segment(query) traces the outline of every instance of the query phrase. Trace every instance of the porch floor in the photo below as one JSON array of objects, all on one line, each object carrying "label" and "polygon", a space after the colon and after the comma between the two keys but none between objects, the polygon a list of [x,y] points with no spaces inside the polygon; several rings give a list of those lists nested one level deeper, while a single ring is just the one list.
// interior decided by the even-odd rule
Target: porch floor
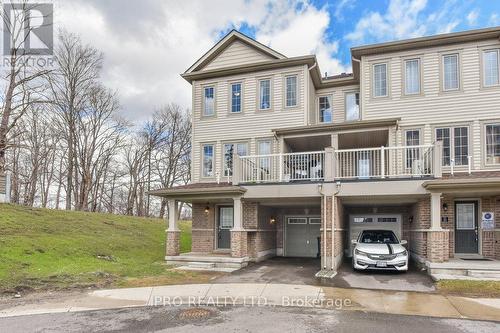
[{"label": "porch floor", "polygon": [[451,258],[449,261],[440,263],[427,262],[426,266],[434,280],[452,279],[475,280],[491,280],[500,281],[500,260],[466,260],[459,258]]}]

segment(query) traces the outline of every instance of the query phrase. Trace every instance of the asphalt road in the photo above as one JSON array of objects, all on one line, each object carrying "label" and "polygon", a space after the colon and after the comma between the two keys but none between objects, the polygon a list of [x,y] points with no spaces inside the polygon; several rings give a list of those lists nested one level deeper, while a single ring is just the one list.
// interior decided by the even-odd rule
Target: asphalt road
[{"label": "asphalt road", "polygon": [[168,307],[142,307],[124,309],[38,315],[4,318],[0,318],[0,332],[6,333],[15,332],[155,332],[257,332],[366,332],[403,332],[407,333],[460,332],[488,333],[500,332],[500,323],[478,321],[380,314],[351,311],[337,311],[320,309],[300,308],[236,307],[215,308],[211,307],[184,308]]}]

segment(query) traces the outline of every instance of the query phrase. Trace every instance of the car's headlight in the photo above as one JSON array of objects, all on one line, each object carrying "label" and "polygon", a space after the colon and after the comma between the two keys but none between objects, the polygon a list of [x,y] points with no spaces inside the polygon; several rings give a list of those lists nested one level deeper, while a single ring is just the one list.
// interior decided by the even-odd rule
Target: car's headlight
[{"label": "car's headlight", "polygon": [[355,249],[355,253],[356,255],[360,255],[367,256],[367,253],[364,252],[357,249]]},{"label": "car's headlight", "polygon": [[396,254],[397,257],[406,257],[408,254],[406,250],[402,252]]}]

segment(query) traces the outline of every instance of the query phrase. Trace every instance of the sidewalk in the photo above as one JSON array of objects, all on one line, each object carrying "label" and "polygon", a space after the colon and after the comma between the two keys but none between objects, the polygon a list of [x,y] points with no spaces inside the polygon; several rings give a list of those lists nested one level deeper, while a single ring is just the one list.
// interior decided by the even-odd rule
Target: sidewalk
[{"label": "sidewalk", "polygon": [[224,306],[228,305],[321,307],[339,310],[354,310],[370,312],[455,318],[462,318],[500,321],[500,299],[472,298],[427,293],[365,290],[322,287],[307,285],[279,284],[228,283],[224,284],[199,284],[102,290],[39,302],[35,304],[14,305],[0,310],[0,317],[7,317],[46,313],[69,312],[143,306],[178,306],[213,305]]}]

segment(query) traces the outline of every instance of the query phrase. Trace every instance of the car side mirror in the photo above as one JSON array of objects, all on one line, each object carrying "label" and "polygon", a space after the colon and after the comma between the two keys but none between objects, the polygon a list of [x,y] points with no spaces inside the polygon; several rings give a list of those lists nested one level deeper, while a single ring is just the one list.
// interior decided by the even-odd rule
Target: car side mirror
[{"label": "car side mirror", "polygon": [[352,245],[356,245],[357,244],[357,240],[356,239],[352,239],[354,240],[351,240]]},{"label": "car side mirror", "polygon": [[408,244],[407,240],[401,240],[400,244],[403,245],[407,245]]}]

